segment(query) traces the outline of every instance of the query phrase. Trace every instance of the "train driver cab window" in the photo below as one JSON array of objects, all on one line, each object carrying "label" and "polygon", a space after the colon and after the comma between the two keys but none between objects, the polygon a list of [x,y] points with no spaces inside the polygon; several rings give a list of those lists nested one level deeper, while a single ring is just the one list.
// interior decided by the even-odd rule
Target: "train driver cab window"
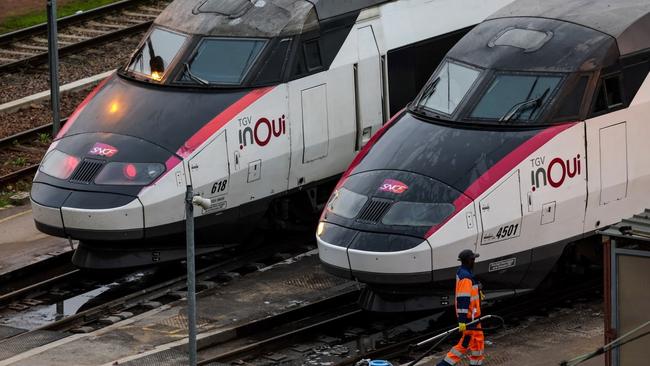
[{"label": "train driver cab window", "polygon": [[438,69],[422,90],[416,99],[414,105],[417,108],[423,108],[440,112],[447,115],[453,114],[480,75],[480,71],[476,69],[453,62],[445,61]]},{"label": "train driver cab window", "polygon": [[260,39],[209,38],[205,38],[199,44],[190,62],[185,65],[185,71],[182,79],[188,81],[188,79],[203,85],[215,84],[222,85],[240,85],[259,56],[267,41]]},{"label": "train driver cab window", "polygon": [[546,75],[502,74],[497,74],[471,113],[469,118],[480,120],[490,120],[504,122],[531,122],[537,119],[562,79],[562,76]]},{"label": "train driver cab window", "polygon": [[261,67],[255,81],[255,85],[262,85],[281,81],[287,61],[291,43],[292,42],[291,38],[284,38],[286,39],[281,39],[270,53],[268,57],[265,57],[265,62]]},{"label": "train driver cab window", "polygon": [[614,109],[623,105],[620,75],[617,74],[612,76],[604,77],[601,81],[597,90],[596,99],[594,105],[593,112],[597,114]]},{"label": "train driver cab window", "polygon": [[153,28],[141,47],[134,55],[125,71],[140,75],[160,82],[165,75],[174,59],[181,49],[187,38],[187,36],[160,28]]},{"label": "train driver cab window", "polygon": [[319,39],[314,39],[304,43],[304,49],[306,64],[308,71],[312,71],[322,67],[322,61],[319,42]]}]

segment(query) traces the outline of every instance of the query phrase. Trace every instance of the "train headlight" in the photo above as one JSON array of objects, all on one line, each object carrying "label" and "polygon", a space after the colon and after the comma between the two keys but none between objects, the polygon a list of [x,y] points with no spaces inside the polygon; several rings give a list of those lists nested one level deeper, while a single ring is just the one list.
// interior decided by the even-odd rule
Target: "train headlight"
[{"label": "train headlight", "polygon": [[55,149],[46,155],[41,164],[39,170],[44,173],[53,177],[64,180],[69,178],[79,164],[80,159],[74,156],[65,153]]},{"label": "train headlight", "polygon": [[95,184],[102,185],[146,185],[151,183],[165,171],[165,165],[158,163],[134,163],[110,162],[104,167],[95,180]]},{"label": "train headlight", "polygon": [[318,225],[317,227],[317,231],[316,233],[319,238],[322,234],[323,234],[325,226],[325,222],[321,221]]},{"label": "train headlight", "polygon": [[357,216],[365,204],[368,199],[365,195],[358,194],[343,187],[334,192],[327,205],[327,209],[331,212],[342,217],[351,219]]}]

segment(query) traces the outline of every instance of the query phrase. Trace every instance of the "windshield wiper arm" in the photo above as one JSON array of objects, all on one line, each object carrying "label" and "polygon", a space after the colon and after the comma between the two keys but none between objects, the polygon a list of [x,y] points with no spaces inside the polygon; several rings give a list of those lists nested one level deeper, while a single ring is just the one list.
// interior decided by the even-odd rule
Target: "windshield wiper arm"
[{"label": "windshield wiper arm", "polygon": [[541,106],[542,102],[551,88],[547,88],[540,97],[535,98],[521,102],[516,104],[503,116],[498,120],[501,122],[508,122],[514,117],[519,115],[523,111],[529,108],[533,108],[532,114],[535,110]]},{"label": "windshield wiper arm", "polygon": [[189,78],[198,83],[202,85],[206,85],[206,86],[210,84],[209,82],[193,74],[191,71],[189,64],[186,62],[185,64],[184,62],[185,71]]},{"label": "windshield wiper arm", "polygon": [[419,108],[420,104],[420,103],[423,99],[428,98],[434,93],[435,93],[437,84],[440,82],[440,76],[438,76],[434,81],[427,85],[414,105]]}]

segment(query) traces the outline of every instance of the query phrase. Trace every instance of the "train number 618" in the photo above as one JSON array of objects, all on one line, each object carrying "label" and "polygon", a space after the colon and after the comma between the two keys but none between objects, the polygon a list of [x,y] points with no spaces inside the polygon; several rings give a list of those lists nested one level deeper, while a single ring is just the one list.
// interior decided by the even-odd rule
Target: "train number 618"
[{"label": "train number 618", "polygon": [[228,181],[229,180],[225,179],[214,183],[212,187],[211,192],[213,194],[225,191],[227,187],[227,183]]}]

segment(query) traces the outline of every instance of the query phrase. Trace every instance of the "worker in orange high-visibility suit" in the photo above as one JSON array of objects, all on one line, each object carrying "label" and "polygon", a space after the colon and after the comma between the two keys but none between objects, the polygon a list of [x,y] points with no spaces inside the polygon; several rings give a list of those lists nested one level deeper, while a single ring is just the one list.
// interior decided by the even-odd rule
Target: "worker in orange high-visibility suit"
[{"label": "worker in orange high-visibility suit", "polygon": [[482,294],[480,288],[480,284],[475,279],[473,273],[475,258],[479,257],[479,253],[475,253],[470,250],[464,250],[459,253],[458,259],[461,261],[461,265],[457,272],[456,280],[455,301],[455,307],[459,325],[459,330],[462,335],[458,343],[447,354],[444,360],[439,362],[437,366],[450,366],[454,365],[460,361],[462,356],[469,351],[469,357],[470,365],[482,365],[484,357],[483,355],[484,347],[484,335],[480,323],[474,324],[468,327],[467,323],[471,322],[481,316],[481,306]]}]

